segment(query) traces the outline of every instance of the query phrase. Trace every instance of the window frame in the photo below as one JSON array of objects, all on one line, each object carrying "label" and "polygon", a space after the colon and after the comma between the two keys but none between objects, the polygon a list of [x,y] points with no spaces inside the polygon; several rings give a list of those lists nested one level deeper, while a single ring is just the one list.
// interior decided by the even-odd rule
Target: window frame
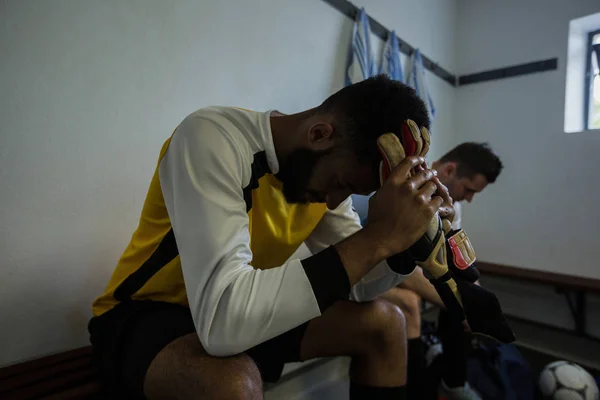
[{"label": "window frame", "polygon": [[592,50],[593,40],[594,36],[600,34],[600,29],[593,31],[588,33],[587,47],[586,52],[586,66],[585,75],[584,98],[584,129],[589,131],[589,125],[591,106],[591,98],[593,91],[591,86],[592,82],[592,73],[591,69],[592,65]]}]

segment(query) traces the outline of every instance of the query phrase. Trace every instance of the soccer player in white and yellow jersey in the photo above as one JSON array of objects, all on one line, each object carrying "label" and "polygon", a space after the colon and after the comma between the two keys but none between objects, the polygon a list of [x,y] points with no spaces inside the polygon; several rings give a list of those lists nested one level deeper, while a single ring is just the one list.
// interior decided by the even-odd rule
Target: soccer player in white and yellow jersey
[{"label": "soccer player in white and yellow jersey", "polygon": [[[438,191],[445,190],[428,168],[408,178],[408,171],[424,163],[423,158],[407,157],[380,188],[378,169],[381,159],[375,140],[386,132],[398,132],[405,119],[412,119],[420,127],[430,126],[426,108],[412,88],[380,76],[341,89],[316,108],[288,116],[275,111],[257,112],[224,107],[204,108],[186,117],[162,147],[138,225],[104,292],[93,304],[94,317],[90,322],[91,342],[102,373],[112,391],[128,398],[168,399],[262,399],[262,381],[276,381],[285,362],[340,355],[352,357],[350,394],[353,399],[403,399],[406,376],[406,344],[404,318],[398,307],[376,297],[402,282],[414,268],[397,257],[423,235],[434,213],[444,205]],[[349,198],[352,193],[366,194],[378,190],[372,199],[367,226],[363,228]],[[304,241],[314,255],[302,260],[288,259]]]}]

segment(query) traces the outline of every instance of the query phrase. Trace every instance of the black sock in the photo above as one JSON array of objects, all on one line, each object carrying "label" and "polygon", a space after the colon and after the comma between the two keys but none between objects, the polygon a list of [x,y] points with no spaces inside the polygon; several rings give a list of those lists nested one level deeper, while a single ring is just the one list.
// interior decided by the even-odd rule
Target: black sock
[{"label": "black sock", "polygon": [[357,384],[351,382],[350,387],[350,400],[407,400],[406,388],[405,386],[393,387],[376,387]]},{"label": "black sock", "polygon": [[460,387],[465,386],[467,369],[468,336],[465,334],[461,325],[451,320],[446,312],[442,311],[439,317],[438,331],[443,348],[442,361],[443,359],[443,369],[442,376],[445,384],[450,388]]},{"label": "black sock", "polygon": [[418,399],[422,397],[423,389],[423,380],[426,367],[424,346],[420,338],[408,339],[408,352],[407,375],[407,381],[406,388],[409,399]]}]

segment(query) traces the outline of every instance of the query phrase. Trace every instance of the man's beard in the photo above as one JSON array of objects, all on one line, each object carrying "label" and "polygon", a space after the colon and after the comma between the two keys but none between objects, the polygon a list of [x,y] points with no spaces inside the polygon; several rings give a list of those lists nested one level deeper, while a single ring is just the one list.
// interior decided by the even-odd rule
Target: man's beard
[{"label": "man's beard", "polygon": [[318,151],[314,151],[307,149],[296,149],[286,158],[285,162],[280,165],[280,169],[276,176],[282,183],[282,191],[287,202],[290,203],[308,203],[310,200],[325,201],[325,199],[309,199],[307,189],[309,181],[313,174],[317,162],[324,156],[330,152],[330,150]]}]

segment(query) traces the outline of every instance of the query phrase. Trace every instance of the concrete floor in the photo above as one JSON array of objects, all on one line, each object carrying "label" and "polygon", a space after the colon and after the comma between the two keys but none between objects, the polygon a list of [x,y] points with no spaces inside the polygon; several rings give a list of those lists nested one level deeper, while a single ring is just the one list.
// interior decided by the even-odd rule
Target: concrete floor
[{"label": "concrete floor", "polygon": [[349,381],[347,375],[350,361],[349,358],[338,357],[338,358],[327,359],[313,367],[308,367],[302,370],[300,374],[296,375],[290,379],[282,378],[282,382],[268,388],[265,392],[265,400],[327,400],[348,399],[349,393]]},{"label": "concrete floor", "polygon": [[554,360],[560,360],[565,359],[578,364],[589,370],[600,371],[600,340],[594,340],[575,336],[567,332],[559,330],[545,328],[522,321],[518,320],[511,320],[510,323],[517,337],[518,343],[521,346],[547,355]]}]

